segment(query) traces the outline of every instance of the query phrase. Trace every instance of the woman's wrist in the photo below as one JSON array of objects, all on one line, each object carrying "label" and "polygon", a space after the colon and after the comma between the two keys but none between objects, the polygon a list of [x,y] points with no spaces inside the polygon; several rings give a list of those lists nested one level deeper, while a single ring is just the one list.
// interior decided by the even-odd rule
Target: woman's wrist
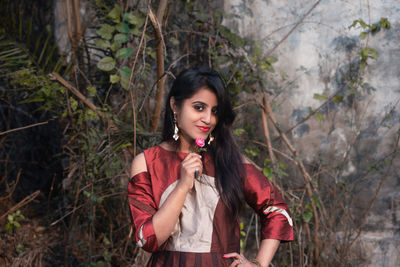
[{"label": "woman's wrist", "polygon": [[176,190],[178,190],[178,192],[186,194],[191,190],[191,187],[183,182],[184,181],[180,180],[179,181],[176,187]]},{"label": "woman's wrist", "polygon": [[254,264],[258,267],[262,267],[261,263],[256,259],[252,259],[254,260],[249,261]]}]

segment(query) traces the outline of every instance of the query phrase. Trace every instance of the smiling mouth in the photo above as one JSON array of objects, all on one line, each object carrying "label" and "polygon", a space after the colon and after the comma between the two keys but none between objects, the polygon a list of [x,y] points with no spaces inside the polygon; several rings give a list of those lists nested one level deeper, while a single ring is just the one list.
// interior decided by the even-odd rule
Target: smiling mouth
[{"label": "smiling mouth", "polygon": [[208,127],[196,126],[203,132],[208,132],[210,129],[210,127]]}]

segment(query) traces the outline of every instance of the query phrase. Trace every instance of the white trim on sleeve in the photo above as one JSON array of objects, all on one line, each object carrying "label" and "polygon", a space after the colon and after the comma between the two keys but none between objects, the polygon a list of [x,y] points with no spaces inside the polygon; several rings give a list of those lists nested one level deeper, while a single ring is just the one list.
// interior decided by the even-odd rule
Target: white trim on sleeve
[{"label": "white trim on sleeve", "polygon": [[138,235],[139,239],[137,243],[135,244],[139,247],[143,247],[147,241],[143,236],[143,225],[142,225],[139,230]]},{"label": "white trim on sleeve", "polygon": [[274,206],[270,206],[264,210],[264,212],[265,214],[271,212],[277,212],[285,216],[290,226],[293,227],[293,223],[292,219],[287,212],[287,211],[281,208],[279,208]]}]

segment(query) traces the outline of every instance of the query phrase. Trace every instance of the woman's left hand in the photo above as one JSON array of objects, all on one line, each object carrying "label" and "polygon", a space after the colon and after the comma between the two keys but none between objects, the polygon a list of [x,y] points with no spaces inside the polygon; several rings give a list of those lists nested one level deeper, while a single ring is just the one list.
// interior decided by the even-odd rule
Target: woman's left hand
[{"label": "woman's left hand", "polygon": [[237,267],[235,266],[242,267],[252,267],[257,266],[249,261],[241,254],[239,254],[235,252],[232,253],[224,254],[224,258],[230,258],[234,259],[234,260],[230,266],[231,267]]}]

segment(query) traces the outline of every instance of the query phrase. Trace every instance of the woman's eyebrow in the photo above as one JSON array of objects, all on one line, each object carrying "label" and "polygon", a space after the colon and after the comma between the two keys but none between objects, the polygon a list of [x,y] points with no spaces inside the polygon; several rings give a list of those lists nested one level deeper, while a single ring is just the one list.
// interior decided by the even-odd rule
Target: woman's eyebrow
[{"label": "woman's eyebrow", "polygon": [[191,103],[193,104],[201,104],[207,106],[209,105],[201,101],[197,100],[196,100]]},{"label": "woman's eyebrow", "polygon": [[[193,104],[201,104],[206,106],[210,106],[208,104],[199,100],[196,100],[191,103]],[[214,107],[213,105],[213,108],[217,108],[218,106],[219,105],[215,105]]]}]

